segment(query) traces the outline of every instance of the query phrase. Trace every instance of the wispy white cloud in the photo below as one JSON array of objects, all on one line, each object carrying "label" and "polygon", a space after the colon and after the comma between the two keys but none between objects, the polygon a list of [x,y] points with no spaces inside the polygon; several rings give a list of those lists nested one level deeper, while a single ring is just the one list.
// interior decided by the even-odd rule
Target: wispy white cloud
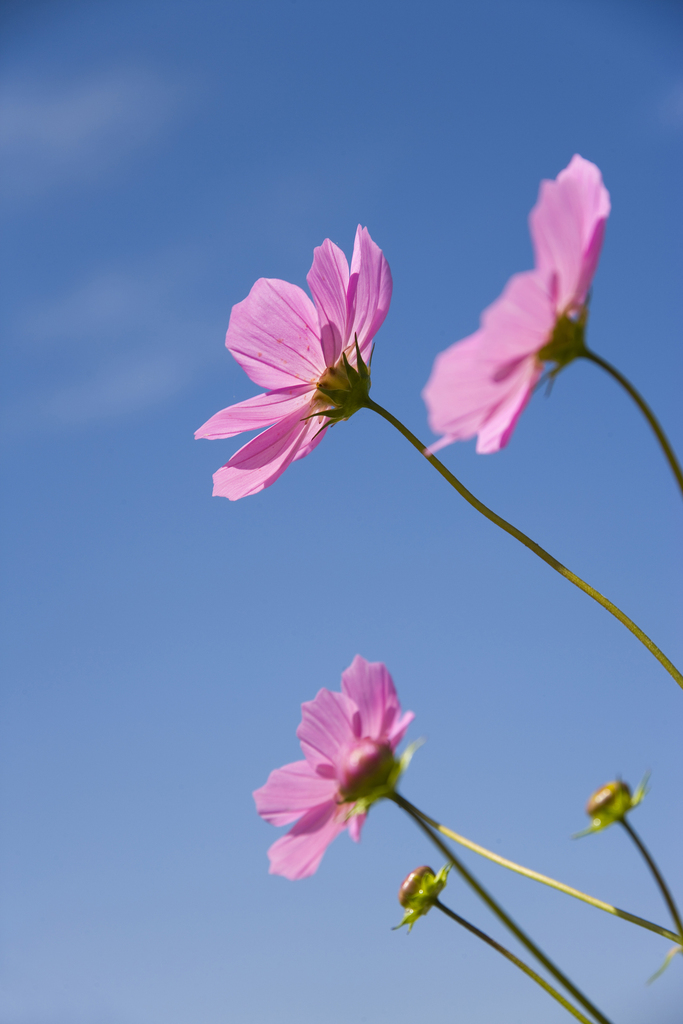
[{"label": "wispy white cloud", "polygon": [[86,342],[90,348],[113,344],[118,348],[126,345],[131,331],[140,336],[150,329],[155,333],[172,318],[173,292],[178,277],[177,268],[163,260],[161,265],[140,269],[138,273],[112,271],[101,274],[29,312],[22,319],[18,333],[19,343],[46,346],[59,344],[76,345]]},{"label": "wispy white cloud", "polygon": [[10,382],[13,397],[2,418],[8,434],[81,425],[101,419],[131,415],[173,396],[195,381],[198,374],[225,357],[221,342],[227,316],[198,318],[194,281],[204,262],[194,250],[186,250],[164,255],[149,263],[123,272],[105,272],[17,318],[7,346]]},{"label": "wispy white cloud", "polygon": [[196,379],[198,364],[178,350],[149,352],[143,350],[103,359],[92,368],[73,367],[71,373],[62,374],[62,383],[38,383],[5,405],[0,416],[1,433],[6,440],[27,434],[51,432],[68,427],[75,428],[103,420],[119,418],[142,412],[177,394]]},{"label": "wispy white cloud", "polygon": [[179,352],[149,354],[133,354],[104,363],[89,379],[57,390],[42,403],[42,418],[64,424],[81,424],[101,419],[135,413],[177,393],[193,375],[193,369]]},{"label": "wispy white cloud", "polygon": [[664,127],[674,131],[683,130],[683,82],[678,82],[668,93],[664,98],[660,104],[659,113],[659,118],[660,122]]},{"label": "wispy white cloud", "polygon": [[182,89],[146,71],[127,69],[104,76],[88,79],[68,88],[53,89],[24,82],[7,85],[0,100],[0,157],[3,163],[3,193],[10,199],[36,194],[68,181],[88,179],[119,163],[133,151],[158,137],[160,132],[184,106]]}]

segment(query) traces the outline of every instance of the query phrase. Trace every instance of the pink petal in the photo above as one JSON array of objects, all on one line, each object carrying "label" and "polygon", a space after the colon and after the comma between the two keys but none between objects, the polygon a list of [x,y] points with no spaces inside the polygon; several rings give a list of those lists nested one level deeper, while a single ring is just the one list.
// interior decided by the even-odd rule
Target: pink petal
[{"label": "pink petal", "polygon": [[281,875],[291,880],[296,880],[312,875],[317,869],[327,847],[347,825],[335,802],[330,802],[309,811],[287,834],[276,841],[267,852],[271,862],[270,873]]},{"label": "pink petal", "polygon": [[194,434],[196,439],[202,438],[215,439],[232,437],[244,431],[262,428],[303,408],[310,404],[312,389],[310,385],[300,385],[259,395],[231,406],[215,414]]},{"label": "pink petal", "polygon": [[347,338],[347,292],[349,280],[349,269],[345,254],[329,239],[325,239],[322,245],[314,249],[313,264],[307,276],[307,281],[315,302],[319,320],[321,341],[324,360],[327,366],[334,366],[339,359]]},{"label": "pink petal", "polygon": [[273,484],[297,456],[300,449],[307,447],[311,450],[311,442],[315,433],[319,428],[317,420],[302,421],[305,408],[286,417],[250,441],[235,453],[229,461],[214,474],[213,496],[222,496],[235,500],[258,492]]},{"label": "pink petal", "polygon": [[350,667],[342,673],[342,691],[357,707],[360,714],[362,736],[377,740],[387,737],[400,711],[400,705],[392,679],[384,663],[370,663],[357,654]]},{"label": "pink petal", "polygon": [[520,358],[536,352],[548,342],[556,320],[551,295],[541,275],[534,271],[525,271],[510,278],[501,295],[483,313],[481,318],[482,350],[486,361],[499,366],[507,365]]},{"label": "pink petal", "polygon": [[522,360],[517,364],[507,380],[508,385],[508,395],[486,420],[479,430],[476,451],[481,454],[493,453],[506,446],[509,441],[520,415],[531,397],[542,372],[542,367],[533,355]]},{"label": "pink petal", "polygon": [[598,263],[604,239],[607,218],[597,221],[593,236],[584,253],[580,278],[576,290],[576,305],[582,305],[586,300]]},{"label": "pink petal", "polygon": [[348,831],[351,838],[354,842],[359,842],[361,837],[361,831],[367,817],[367,813],[363,813],[352,816],[347,823]]},{"label": "pink petal", "polygon": [[239,364],[256,383],[269,389],[279,389],[301,383],[316,383],[325,367],[318,331],[318,319],[314,305],[303,290],[292,284],[280,280],[262,278],[255,283],[247,298],[233,307],[226,339],[226,345]]},{"label": "pink petal", "polygon": [[[428,409],[430,427],[436,433],[445,435],[443,442],[468,439],[478,433],[485,447],[478,446],[477,451],[495,451],[506,442],[541,373],[541,367],[534,355],[548,342],[555,320],[552,299],[540,275],[531,271],[511,277],[501,296],[483,312],[481,328],[471,336],[453,345],[437,357],[430,377],[422,394]],[[431,450],[444,445],[438,442]]]},{"label": "pink petal", "polygon": [[415,716],[412,710],[404,713],[399,720],[394,723],[388,734],[388,739],[394,751],[398,745],[403,739],[408,727],[413,720]]},{"label": "pink petal", "polygon": [[496,403],[496,389],[492,384],[488,370],[482,364],[480,353],[482,341],[482,331],[478,332],[456,343],[437,355],[429,379],[422,392],[422,397],[427,407],[429,426],[434,433],[446,435],[429,449],[435,451],[452,441],[469,439],[475,435],[482,424],[488,411]]},{"label": "pink petal", "polygon": [[607,218],[610,211],[610,199],[597,166],[576,154],[554,181],[545,180],[541,183],[538,200],[530,215],[530,228],[536,256],[536,267],[548,282],[555,279],[557,313],[562,313],[583,304],[597,266]]},{"label": "pink petal", "polygon": [[328,428],[323,426],[322,430],[320,426],[321,420],[319,419],[310,421],[316,424],[316,431],[313,435],[310,441],[300,447],[297,453],[294,457],[293,461],[300,460],[312,452],[322,440],[326,433]]},{"label": "pink petal", "polygon": [[370,351],[372,339],[381,326],[388,312],[391,300],[393,284],[389,266],[381,250],[372,240],[367,229],[358,225],[352,258],[348,294],[348,346],[352,345],[357,334],[362,356],[367,361]]},{"label": "pink petal", "polygon": [[286,765],[271,772],[265,785],[254,791],[253,795],[259,815],[272,824],[278,826],[289,824],[310,810],[335,799],[337,788],[337,784],[334,779],[326,779],[317,774],[308,762],[304,760]]},{"label": "pink petal", "polygon": [[302,722],[296,731],[305,757],[313,767],[335,768],[341,751],[360,735],[357,709],[353,701],[343,694],[322,688],[313,701],[302,703]]}]

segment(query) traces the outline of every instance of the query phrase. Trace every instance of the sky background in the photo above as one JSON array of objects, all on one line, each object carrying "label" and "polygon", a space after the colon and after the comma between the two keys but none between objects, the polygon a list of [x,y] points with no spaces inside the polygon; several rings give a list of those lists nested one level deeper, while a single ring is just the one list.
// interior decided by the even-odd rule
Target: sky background
[{"label": "sky background", "polygon": [[[300,703],[338,682],[356,652],[389,665],[403,704],[417,715],[408,738],[427,737],[402,784],[406,796],[476,842],[666,925],[660,896],[621,829],[574,842],[590,792],[619,773],[634,785],[651,768],[652,792],[633,818],[683,902],[683,692],[617,621],[467,506],[388,424],[366,411],[329,432],[321,446],[264,493],[235,503],[211,497],[211,475],[242,442],[194,442],[192,433],[218,409],[258,392],[222,346],[231,308],[261,275],[304,284],[314,248],[329,236],[350,255],[356,224],[365,224],[389,260],[395,284],[391,311],[377,339],[372,396],[430,440],[420,393],[438,351],[477,328],[479,313],[532,258],[526,220],[542,177],[554,177],[577,151],[601,166],[613,208],[593,296],[588,342],[643,390],[681,452],[683,12],[679,3],[582,0],[325,1],[321,0],[3,2],[0,9],[1,58],[3,409],[0,1021],[4,1024],[407,1024],[411,1023],[548,1024],[570,1018],[514,968],[434,911],[408,935],[398,931],[397,885],[419,863],[441,864],[410,821],[390,804],[373,808],[359,847],[341,835],[312,879],[294,884],[267,874],[266,849],[279,833],[256,816],[251,795],[272,769],[301,756],[295,736]],[[504,453],[477,457],[471,443],[445,449],[443,459],[475,493],[611,597],[681,665],[681,501],[670,472],[637,410],[599,368],[581,363],[563,371],[549,398],[537,393]],[[683,995],[682,958],[651,988],[645,985],[670,946],[662,939],[468,855],[467,864],[616,1024],[677,1024]],[[507,942],[489,912],[453,878],[443,898],[450,906]]]}]

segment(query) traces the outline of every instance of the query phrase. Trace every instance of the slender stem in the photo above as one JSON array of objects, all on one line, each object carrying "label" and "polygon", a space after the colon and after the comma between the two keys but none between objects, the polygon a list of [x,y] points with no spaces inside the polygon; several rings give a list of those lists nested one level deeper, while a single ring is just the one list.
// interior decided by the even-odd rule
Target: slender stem
[{"label": "slender stem", "polygon": [[541,950],[500,906],[481,884],[475,878],[453,852],[430,827],[422,818],[417,808],[395,791],[390,798],[400,807],[409,814],[436,847],[497,917],[565,989],[601,1024],[609,1024],[608,1020]]},{"label": "slender stem", "polygon": [[678,931],[677,941],[683,946],[683,922],[673,897],[665,881],[651,855],[641,839],[625,817],[619,821],[638,848],[649,867],[654,877],[668,907],[675,925]]},{"label": "slender stem", "polygon": [[421,441],[393,415],[368,397],[365,402],[366,407],[376,412],[390,423],[422,454],[459,494],[484,516],[516,539],[539,557],[561,575],[601,605],[630,630],[671,675],[683,690],[683,675],[644,632],[630,618],[608,599],[561,563],[525,534],[491,510],[478,499],[433,455],[429,453]]},{"label": "slender stem", "polygon": [[560,1003],[567,1011],[584,1024],[592,1024],[592,1022],[579,1011],[554,988],[526,964],[507,949],[478,928],[444,905],[438,899],[433,903],[439,910],[503,955],[546,991],[549,995]]},{"label": "slender stem", "polygon": [[416,809],[421,818],[434,829],[466,848],[501,866],[574,897],[594,907],[647,929],[673,941],[680,941],[678,936],[673,932],[635,915],[629,913],[551,878],[502,857],[442,825],[431,817]]},{"label": "slender stem", "polygon": [[647,420],[655,435],[675,477],[682,494],[683,494],[683,471],[674,451],[662,427],[651,409],[642,396],[624,375],[606,360],[587,348],[581,355],[599,366],[614,378],[626,391],[635,402]]}]

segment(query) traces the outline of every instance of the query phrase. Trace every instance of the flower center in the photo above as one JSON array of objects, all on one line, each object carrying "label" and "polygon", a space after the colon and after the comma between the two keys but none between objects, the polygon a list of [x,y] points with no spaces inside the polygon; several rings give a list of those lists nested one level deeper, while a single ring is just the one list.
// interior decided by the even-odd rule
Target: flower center
[{"label": "flower center", "polygon": [[390,775],[396,764],[391,747],[386,743],[367,738],[362,738],[347,750],[343,758],[340,771],[340,792],[346,801],[352,801],[370,795],[373,790],[387,783]]},{"label": "flower center", "polygon": [[584,304],[574,317],[566,313],[558,317],[549,341],[538,353],[538,359],[542,362],[554,362],[558,371],[576,358],[582,356],[585,351],[585,330],[588,313],[587,308]]},{"label": "flower center", "polygon": [[[319,379],[318,384],[318,388],[324,388],[325,392],[319,390],[317,394],[323,401],[329,404],[330,402],[337,407],[343,405],[348,393],[352,387],[347,373],[342,363],[340,361],[335,367],[327,367]],[[335,392],[342,392],[337,396]]]},{"label": "flower center", "polygon": [[364,361],[356,338],[355,343],[355,367],[349,360],[347,352],[343,352],[341,358],[335,366],[326,368],[318,380],[317,389],[314,395],[315,404],[320,403],[326,407],[313,414],[327,416],[327,425],[349,418],[367,403],[371,383],[369,366]]}]

